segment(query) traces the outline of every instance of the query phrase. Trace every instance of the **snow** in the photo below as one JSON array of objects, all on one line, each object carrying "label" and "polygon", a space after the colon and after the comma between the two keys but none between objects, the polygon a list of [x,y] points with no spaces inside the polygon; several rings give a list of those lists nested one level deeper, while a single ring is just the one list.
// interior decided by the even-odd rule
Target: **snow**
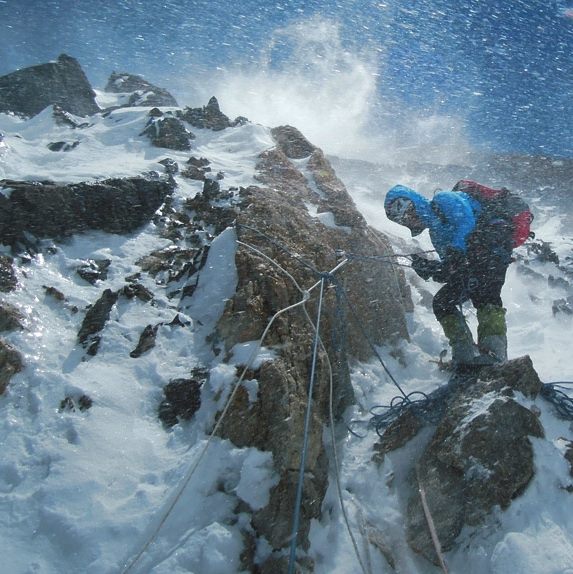
[{"label": "snow", "polygon": [[[253,510],[263,508],[277,479],[270,454],[215,438],[207,443],[216,411],[224,405],[236,381],[237,369],[251,362],[254,369],[273,357],[273,352],[255,341],[235,346],[227,359],[214,355],[205,341],[237,285],[235,231],[228,228],[213,241],[195,292],[181,312],[160,288],[153,305],[120,298],[104,331],[99,354],[87,360],[75,337],[85,310],[106,287],[117,291],[138,268],[135,262],[145,254],[168,245],[151,223],[124,237],[95,232],[78,235],[19,268],[18,289],[2,297],[23,313],[25,329],[2,336],[24,354],[25,369],[15,376],[0,402],[0,434],[3,438],[0,468],[0,550],[4,571],[13,574],[108,574],[126,571],[164,573],[240,573],[241,527],[247,516],[234,514],[240,501]],[[253,185],[258,153],[275,145],[267,127],[253,123],[220,132],[192,129],[196,136],[191,153],[153,148],[142,134],[149,108],[129,108],[89,118],[90,127],[72,130],[55,124],[48,109],[29,121],[0,114],[6,146],[0,158],[0,178],[75,182],[164,170],[158,161],[168,156],[184,165],[190,155],[209,158],[213,173],[223,172],[226,187]],[[530,487],[504,512],[495,513],[482,529],[463,531],[461,546],[445,555],[451,571],[467,574],[571,574],[573,570],[573,514],[569,511],[572,495],[563,489],[572,482],[563,455],[564,437],[571,437],[570,423],[555,418],[549,404],[536,400],[547,437],[533,440],[537,473]],[[396,573],[429,574],[439,571],[407,549],[404,531],[407,464],[426,439],[423,433],[405,448],[390,455],[380,468],[371,461],[375,432],[361,439],[339,428],[336,444],[343,498],[359,550],[373,572],[393,573],[380,548],[389,547],[396,560]],[[573,364],[569,359],[573,316],[552,316],[551,301],[567,295],[567,288],[520,275],[512,265],[503,293],[508,319],[510,356],[529,354],[543,381],[573,380]],[[381,347],[381,357],[406,392],[433,390],[446,380],[432,362],[446,343],[430,309],[423,305],[424,291],[433,292],[437,286],[422,282],[406,269],[416,307],[408,318],[411,342],[399,345],[400,357]],[[333,475],[323,505],[323,519],[312,524],[310,554],[316,561],[316,574],[344,574],[361,571],[341,513]],[[432,249],[425,234],[415,240],[385,218],[379,180],[369,177],[362,161],[337,171],[369,223],[390,236],[398,253]],[[194,367],[209,367],[211,375],[195,420],[166,432],[156,415],[166,381],[187,376]],[[364,422],[375,405],[387,404],[399,393],[377,360],[353,366],[352,376],[358,402],[348,417]],[[564,257],[571,253],[572,242],[551,206],[539,206],[534,229]],[[93,288],[75,275],[72,269],[90,257],[112,260],[108,279]],[[137,359],[128,358],[144,326],[160,324],[155,348]],[[85,394],[94,400],[90,410],[65,410],[60,405],[65,396],[78,398]],[[201,191],[201,183],[178,178],[177,203]],[[70,152],[51,153],[45,145],[60,140],[81,142]],[[53,286],[66,295],[65,306],[52,301],[43,286]],[[244,381],[251,401],[256,398],[256,381]],[[262,560],[271,550],[261,539],[256,554]],[[98,91],[99,105],[112,105],[114,99]],[[186,327],[169,325],[178,312]],[[374,540],[366,553],[363,534]],[[468,309],[473,330],[476,320]]]}]

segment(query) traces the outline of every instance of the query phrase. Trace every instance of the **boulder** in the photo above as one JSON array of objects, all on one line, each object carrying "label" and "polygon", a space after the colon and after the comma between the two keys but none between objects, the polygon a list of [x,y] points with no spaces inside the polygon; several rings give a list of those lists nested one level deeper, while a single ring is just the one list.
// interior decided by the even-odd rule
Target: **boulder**
[{"label": "boulder", "polygon": [[185,128],[182,121],[176,117],[169,114],[164,115],[160,112],[161,116],[157,114],[158,109],[150,110],[150,117],[145,128],[141,135],[148,136],[154,146],[179,151],[185,151],[191,149],[191,140],[195,138],[194,134]]},{"label": "boulder", "polygon": [[201,405],[201,389],[208,376],[207,372],[200,369],[195,369],[192,373],[192,378],[186,379],[185,378],[172,380],[163,388],[164,398],[160,404],[158,411],[158,415],[160,419],[167,428],[171,428],[181,420],[190,420]]},{"label": "boulder", "polygon": [[141,334],[137,345],[135,349],[130,352],[130,357],[134,358],[138,358],[144,354],[148,351],[155,347],[156,337],[159,325],[147,325],[144,329]]},{"label": "boulder", "polygon": [[[442,550],[447,551],[453,548],[462,528],[479,526],[495,508],[506,509],[527,487],[535,473],[533,449],[530,437],[544,437],[544,430],[536,413],[521,404],[519,397],[535,398],[543,387],[528,356],[499,365],[482,369],[477,378],[467,377],[462,384],[452,385],[450,391],[441,398],[443,414],[417,460],[411,460],[412,492],[408,505],[406,524],[408,542],[413,550],[436,564],[439,563],[419,492],[424,493]],[[407,408],[403,415],[387,428],[380,441],[377,458],[405,445],[425,424]]]},{"label": "boulder", "polygon": [[23,327],[24,316],[16,307],[6,302],[0,301],[0,332],[7,331],[21,330]]},{"label": "boulder", "polygon": [[99,334],[103,329],[109,318],[113,306],[117,301],[118,297],[118,293],[107,288],[102,294],[95,304],[88,309],[78,333],[78,341],[86,350],[88,355],[95,356],[98,351],[101,338]]}]

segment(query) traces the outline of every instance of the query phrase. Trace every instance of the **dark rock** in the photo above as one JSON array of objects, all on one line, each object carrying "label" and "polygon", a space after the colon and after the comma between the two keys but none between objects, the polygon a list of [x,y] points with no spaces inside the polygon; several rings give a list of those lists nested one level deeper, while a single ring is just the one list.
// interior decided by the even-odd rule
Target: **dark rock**
[{"label": "dark rock", "polygon": [[61,291],[56,288],[52,286],[44,286],[46,285],[42,286],[45,291],[47,295],[60,302],[64,302],[66,301],[66,297],[65,296]]},{"label": "dark rock", "polygon": [[14,306],[6,302],[0,302],[0,332],[18,330],[23,329],[22,322],[24,318],[21,312]]},{"label": "dark rock", "polygon": [[188,165],[200,168],[205,168],[209,166],[210,164],[209,160],[205,158],[197,158],[193,156],[186,161]]},{"label": "dark rock", "polygon": [[423,426],[423,421],[410,410],[404,412],[404,414],[388,425],[380,439],[374,446],[375,454],[372,459],[379,464],[383,462],[386,453],[400,448],[416,436]]},{"label": "dark rock", "polygon": [[299,130],[291,126],[286,125],[271,129],[271,133],[281,151],[290,159],[302,159],[310,156],[317,148],[306,139]]},{"label": "dark rock", "polygon": [[47,146],[50,151],[57,152],[68,152],[76,148],[80,143],[79,141],[69,142],[61,141],[53,142],[48,144]]},{"label": "dark rock", "polygon": [[[529,398],[536,398],[541,391],[542,383],[534,368],[530,357],[526,355],[522,357],[508,361],[502,364],[484,368],[480,372],[479,380],[485,384],[485,389],[497,391],[505,391],[509,390],[519,392]],[[475,388],[479,391],[483,388],[476,385]],[[509,396],[513,396],[510,392]]]},{"label": "dark rock", "polygon": [[210,168],[203,169],[193,166],[189,166],[182,171],[181,174],[184,178],[200,181],[204,181],[206,178],[206,172],[210,172]]},{"label": "dark rock", "polygon": [[167,284],[174,281],[179,281],[185,277],[190,278],[204,265],[204,254],[207,248],[199,248],[183,249],[175,246],[171,246],[162,250],[155,251],[148,255],[140,259],[136,262],[142,270],[148,273],[157,280],[160,284]]},{"label": "dark rock", "polygon": [[0,340],[0,395],[4,393],[13,375],[21,371],[24,367],[22,357],[18,351],[4,341]]},{"label": "dark rock", "polygon": [[130,353],[130,357],[135,358],[139,357],[148,351],[155,347],[156,337],[159,325],[147,325],[144,329],[140,336],[138,343],[135,349]]},{"label": "dark rock", "polygon": [[36,115],[48,106],[56,104],[63,110],[82,117],[98,113],[100,109],[95,100],[95,93],[77,60],[64,54],[58,57],[57,61],[26,68],[11,73],[0,78],[0,112],[12,112],[29,117]]},{"label": "dark rock", "polygon": [[132,281],[124,286],[120,291],[121,295],[129,299],[136,298],[144,302],[149,302],[153,300],[153,293],[143,285],[135,281]]},{"label": "dark rock", "polygon": [[202,193],[205,199],[210,201],[217,198],[220,193],[220,184],[215,180],[207,179],[204,181]]},{"label": "dark rock", "polygon": [[93,356],[97,353],[99,346],[100,338],[98,334],[104,327],[109,318],[111,310],[118,298],[118,293],[110,290],[106,289],[98,300],[86,313],[78,334],[78,342],[88,350],[88,354]]},{"label": "dark rock", "polygon": [[111,260],[107,259],[99,259],[95,260],[88,260],[86,264],[76,269],[76,271],[80,277],[94,286],[98,281],[103,281],[107,279],[108,274],[108,270],[111,264]]},{"label": "dark rock", "polygon": [[132,93],[126,106],[148,106],[171,107],[178,107],[177,101],[166,89],[158,87],[139,76],[126,73],[120,73],[112,72],[105,87],[105,92],[116,93]]},{"label": "dark rock", "polygon": [[194,134],[186,129],[182,122],[174,116],[166,116],[158,118],[151,117],[141,135],[145,135],[149,137],[154,146],[164,148],[180,151],[185,151],[191,149],[191,145],[190,141],[195,138]]},{"label": "dark rock", "polygon": [[205,158],[201,158],[191,157],[187,162],[188,167],[183,170],[181,174],[183,176],[190,179],[202,181],[206,179],[206,174],[212,170],[209,166],[210,162]]},{"label": "dark rock", "polygon": [[175,379],[169,382],[163,389],[165,397],[161,403],[158,410],[158,415],[166,427],[170,428],[179,422],[180,419],[185,420],[190,420],[201,406],[201,389],[207,377],[206,373],[197,372],[195,378],[187,379]]},{"label": "dark rock", "polygon": [[220,111],[219,103],[214,96],[209,101],[207,105],[201,108],[187,108],[182,112],[179,113],[179,117],[184,121],[199,129],[210,129],[214,131],[219,131],[231,127],[231,123],[228,117]]},{"label": "dark rock", "polygon": [[527,248],[528,252],[534,254],[537,260],[541,262],[551,262],[559,265],[559,256],[555,253],[551,247],[551,243],[540,240],[535,240],[537,241],[527,243]]},{"label": "dark rock", "polygon": [[552,275],[548,275],[548,283],[549,287],[556,288],[560,288],[567,289],[570,287],[570,283],[565,279],[561,277],[556,277]]},{"label": "dark rock", "polygon": [[0,255],[0,292],[9,292],[14,290],[17,285],[17,280],[13,266],[13,258],[7,255]]},{"label": "dark rock", "polygon": [[124,233],[132,231],[150,220],[153,215],[171,192],[173,188],[168,182],[157,180],[153,181],[138,177],[119,179],[111,179],[93,183],[83,183],[68,185],[60,185],[48,183],[1,180],[0,185],[12,190],[9,197],[0,194],[0,242],[13,246],[24,239],[27,234],[42,238],[50,237],[59,238],[87,230],[100,230],[112,233]]},{"label": "dark rock", "polygon": [[573,315],[573,296],[565,298],[561,298],[553,301],[552,306],[552,312],[555,317],[558,313],[562,313],[568,315]]},{"label": "dark rock", "polygon": [[171,158],[166,158],[157,162],[164,166],[165,172],[166,174],[170,175],[174,175],[178,173],[179,171],[179,166],[177,162]]},{"label": "dark rock", "polygon": [[570,466],[570,474],[573,478],[573,442],[569,441],[568,440],[567,448],[565,454],[565,458],[569,464]]},{"label": "dark rock", "polygon": [[78,410],[81,412],[88,410],[93,406],[93,400],[88,396],[84,394],[78,395],[71,395],[67,396],[60,402],[60,406],[59,408],[60,412],[68,411],[69,412],[74,412]]},{"label": "dark rock", "polygon": [[55,121],[57,125],[67,127],[74,129],[80,129],[88,127],[91,125],[93,125],[88,122],[83,122],[78,120],[74,115],[67,112],[57,105],[53,105],[53,116]]},{"label": "dark rock", "polygon": [[[450,551],[464,526],[479,526],[494,507],[507,508],[513,499],[521,494],[530,482],[535,470],[530,436],[543,437],[544,431],[536,414],[522,405],[512,397],[516,390],[533,399],[538,394],[541,384],[528,356],[499,366],[484,369],[475,383],[460,388],[448,398],[445,413],[428,445],[419,460],[411,462],[416,468],[417,485],[425,494],[443,551]],[[409,543],[414,550],[437,564],[437,559],[420,498],[417,494],[410,499],[407,517],[407,532]]]}]

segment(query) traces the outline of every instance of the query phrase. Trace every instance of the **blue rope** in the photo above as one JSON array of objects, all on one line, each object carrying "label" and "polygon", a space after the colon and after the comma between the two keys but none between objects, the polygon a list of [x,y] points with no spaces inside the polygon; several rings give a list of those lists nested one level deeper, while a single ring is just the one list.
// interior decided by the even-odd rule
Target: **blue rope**
[{"label": "blue rope", "polygon": [[477,374],[454,374],[446,384],[427,394],[421,391],[414,391],[405,396],[396,396],[391,400],[389,405],[377,405],[371,408],[370,412],[373,416],[367,421],[354,420],[349,423],[348,428],[350,432],[359,438],[363,438],[367,435],[361,435],[353,429],[358,426],[365,426],[369,429],[374,429],[380,438],[390,425],[409,411],[417,418],[428,424],[436,425],[445,413],[448,398],[454,391],[475,381]]},{"label": "blue rope", "polygon": [[290,553],[288,570],[288,574],[295,574],[295,569],[297,541],[299,526],[305,468],[312,407],[312,398],[314,386],[319,342],[319,330],[324,289],[324,285],[327,279],[323,274],[321,281],[317,315],[316,328],[313,346],[312,366],[308,391],[308,400],[305,418],[303,444],[301,455],[297,488],[292,531],[290,545]]},{"label": "blue rope", "polygon": [[[447,383],[428,394],[418,391],[413,392],[404,397],[400,396],[395,396],[388,405],[376,405],[369,410],[372,415],[371,420],[365,421],[356,420],[350,422],[348,427],[350,432],[361,439],[365,437],[354,430],[354,427],[366,425],[368,429],[374,429],[381,438],[389,426],[408,411],[428,424],[437,424],[444,414],[447,404],[447,399],[454,390],[475,381],[476,375],[469,374],[464,376],[454,375]],[[553,404],[558,414],[565,419],[573,420],[573,397],[568,395],[564,390],[573,390],[563,385],[573,385],[573,382],[555,382],[553,383],[544,383],[541,388],[540,395]]]}]

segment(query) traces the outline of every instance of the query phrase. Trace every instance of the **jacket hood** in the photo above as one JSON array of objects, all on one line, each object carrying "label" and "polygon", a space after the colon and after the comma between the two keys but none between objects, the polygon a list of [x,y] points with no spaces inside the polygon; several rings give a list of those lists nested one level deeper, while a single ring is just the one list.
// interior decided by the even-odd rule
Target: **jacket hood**
[{"label": "jacket hood", "polygon": [[384,205],[386,213],[387,212],[389,204],[397,198],[405,198],[412,201],[417,215],[426,228],[428,227],[432,219],[432,209],[430,203],[430,201],[412,189],[402,185],[396,185],[389,190],[386,196]]}]

